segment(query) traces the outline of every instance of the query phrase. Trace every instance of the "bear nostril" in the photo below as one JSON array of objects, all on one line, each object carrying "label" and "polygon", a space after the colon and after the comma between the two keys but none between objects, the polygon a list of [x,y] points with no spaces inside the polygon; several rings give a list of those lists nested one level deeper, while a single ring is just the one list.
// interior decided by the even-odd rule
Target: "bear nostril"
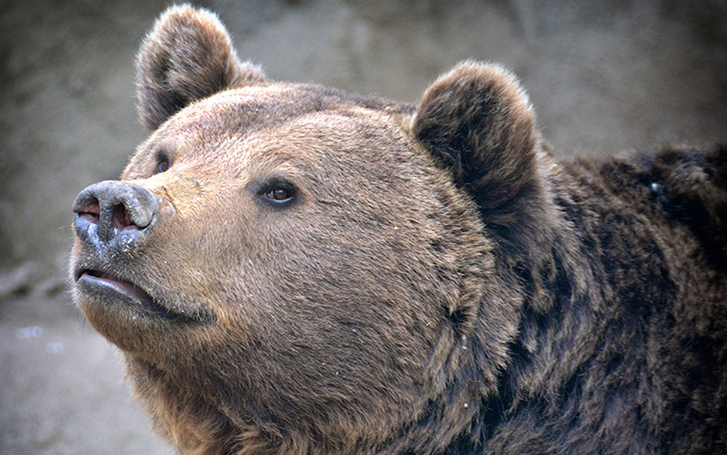
[{"label": "bear nostril", "polygon": [[118,228],[122,229],[131,228],[135,228],[139,227],[132,220],[128,210],[123,204],[119,204],[114,207],[112,218],[113,225]]},{"label": "bear nostril", "polygon": [[73,211],[79,216],[85,218],[91,222],[98,223],[100,215],[100,205],[98,199],[94,198],[89,198],[82,203],[75,206]]}]

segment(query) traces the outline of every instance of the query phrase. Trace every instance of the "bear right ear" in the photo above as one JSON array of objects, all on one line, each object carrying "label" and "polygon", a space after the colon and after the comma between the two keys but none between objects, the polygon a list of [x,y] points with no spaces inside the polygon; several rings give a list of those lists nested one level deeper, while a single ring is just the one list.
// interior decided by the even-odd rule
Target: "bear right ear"
[{"label": "bear right ear", "polygon": [[552,226],[553,212],[545,181],[541,137],[535,126],[534,112],[525,93],[510,73],[496,65],[464,62],[434,82],[424,93],[412,122],[412,133],[428,151],[453,173],[455,183],[469,193],[478,205],[484,221],[502,246],[514,253],[533,251],[549,237],[548,226]]},{"label": "bear right ear", "polygon": [[259,68],[247,63],[242,64],[237,58],[227,31],[215,15],[203,9],[195,9],[187,5],[170,7],[158,20],[142,45],[137,62],[138,110],[142,123],[151,130],[155,130],[169,117],[192,102],[212,95],[226,89],[266,83],[265,76]]}]

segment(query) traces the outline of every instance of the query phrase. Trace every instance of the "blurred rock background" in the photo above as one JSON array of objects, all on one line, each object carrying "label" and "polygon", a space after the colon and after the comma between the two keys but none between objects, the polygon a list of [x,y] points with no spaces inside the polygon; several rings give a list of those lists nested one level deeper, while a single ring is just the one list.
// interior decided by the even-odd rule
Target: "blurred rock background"
[{"label": "blurred rock background", "polygon": [[[547,139],[564,155],[584,154],[602,156],[632,149],[649,150],[667,142],[699,145],[727,141],[727,1],[613,0],[596,1],[476,0],[447,1],[425,0],[212,0],[194,3],[217,12],[232,35],[240,57],[262,65],[272,79],[317,83],[414,102],[436,77],[463,59],[499,61],[516,73],[528,91]],[[65,265],[71,242],[71,203],[79,190],[96,181],[115,178],[146,133],[135,118],[134,57],[143,36],[170,1],[148,0],[0,0],[0,454],[169,454],[173,451],[150,434],[149,424],[129,396],[116,350],[93,331],[71,304],[65,280]]]}]

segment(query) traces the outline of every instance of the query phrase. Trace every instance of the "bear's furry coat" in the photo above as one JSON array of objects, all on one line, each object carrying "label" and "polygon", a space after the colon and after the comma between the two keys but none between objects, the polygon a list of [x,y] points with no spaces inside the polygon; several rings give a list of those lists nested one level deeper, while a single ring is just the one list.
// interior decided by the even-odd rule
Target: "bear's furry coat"
[{"label": "bear's furry coat", "polygon": [[727,148],[702,150],[678,148],[595,161],[557,160],[539,135],[530,103],[513,76],[497,66],[465,62],[433,83],[416,106],[348,95],[327,87],[270,82],[258,67],[238,61],[226,31],[213,14],[185,6],[168,10],[147,38],[139,57],[139,110],[143,123],[154,132],[131,160],[120,182],[105,182],[84,190],[77,200],[72,269],[76,301],[94,327],[123,350],[130,377],[161,433],[186,454],[714,454],[727,453]]}]

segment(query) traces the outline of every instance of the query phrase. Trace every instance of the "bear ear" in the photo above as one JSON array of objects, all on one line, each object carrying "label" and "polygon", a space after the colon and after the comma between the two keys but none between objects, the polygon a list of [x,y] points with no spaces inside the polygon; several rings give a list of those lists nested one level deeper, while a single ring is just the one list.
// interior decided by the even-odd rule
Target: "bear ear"
[{"label": "bear ear", "polygon": [[540,136],[535,127],[534,113],[527,97],[515,78],[507,71],[496,65],[465,62],[439,78],[424,93],[412,122],[412,133],[443,165],[451,170],[457,185],[465,189],[475,200],[487,226],[496,232],[502,244],[520,249],[542,237],[539,233],[548,216],[545,183],[538,163],[542,148]]},{"label": "bear ear", "polygon": [[137,62],[138,108],[142,123],[152,131],[173,114],[194,101],[204,98],[226,89],[264,83],[266,79],[260,69],[248,63],[241,64],[236,55],[227,31],[215,15],[205,10],[184,5],[169,8],[158,20],[142,45]]}]

